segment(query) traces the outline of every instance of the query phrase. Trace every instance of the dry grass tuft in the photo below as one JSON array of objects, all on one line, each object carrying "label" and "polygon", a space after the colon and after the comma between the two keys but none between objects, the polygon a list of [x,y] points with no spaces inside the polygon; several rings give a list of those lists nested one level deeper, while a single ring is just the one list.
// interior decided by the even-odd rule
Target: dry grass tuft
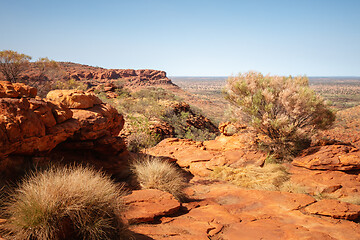
[{"label": "dry grass tuft", "polygon": [[283,183],[289,179],[285,167],[281,165],[275,164],[268,164],[263,167],[259,167],[251,165],[244,167],[237,168],[233,168],[226,166],[218,167],[214,169],[213,173],[213,177],[219,179],[223,180],[228,181],[234,184],[242,187],[251,189],[268,190],[279,190]]},{"label": "dry grass tuft", "polygon": [[121,217],[123,206],[121,199],[123,192],[120,187],[111,181],[110,178],[99,172],[85,167],[73,167],[55,168],[51,168],[43,172],[31,174],[13,193],[5,205],[4,210],[7,221],[4,225],[1,225],[1,229],[7,239],[36,240],[51,239],[49,240],[72,239],[120,239],[124,226]]},{"label": "dry grass tuft", "polygon": [[132,170],[136,177],[139,184],[141,188],[146,189],[156,189],[164,191],[171,193],[174,197],[180,201],[186,200],[186,196],[183,190],[186,185],[186,180],[182,173],[172,164],[166,161],[163,161],[158,158],[145,158],[134,161],[132,165]]}]

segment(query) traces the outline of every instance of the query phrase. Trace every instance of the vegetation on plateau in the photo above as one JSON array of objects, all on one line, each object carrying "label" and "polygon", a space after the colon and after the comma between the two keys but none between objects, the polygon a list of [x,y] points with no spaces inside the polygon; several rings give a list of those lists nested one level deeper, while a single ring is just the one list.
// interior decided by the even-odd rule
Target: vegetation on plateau
[{"label": "vegetation on plateau", "polygon": [[264,75],[257,72],[247,72],[234,77],[230,77],[225,88],[226,98],[234,105],[240,108],[239,120],[252,126],[257,131],[267,137],[260,143],[278,158],[282,158],[296,155],[298,151],[309,146],[311,135],[318,129],[324,129],[332,125],[335,119],[335,115],[322,98],[309,88],[307,77],[288,77]]},{"label": "vegetation on plateau", "polygon": [[[148,148],[154,146],[165,137],[175,137],[192,139],[196,141],[202,141],[216,138],[216,134],[204,126],[203,128],[197,128],[188,123],[196,115],[201,115],[200,111],[193,108],[187,109],[183,111],[177,111],[174,105],[181,103],[182,99],[162,88],[156,88],[152,87],[136,91],[131,92],[126,89],[119,86],[117,93],[118,97],[114,98],[107,98],[106,94],[101,91],[97,91],[99,98],[104,101],[116,107],[118,111],[124,115],[125,119],[125,125],[124,129],[129,132],[127,136],[128,150],[136,152],[144,148]],[[162,125],[164,128],[172,131],[173,135],[167,135],[163,136],[164,133],[157,133],[153,127],[157,125]]]}]

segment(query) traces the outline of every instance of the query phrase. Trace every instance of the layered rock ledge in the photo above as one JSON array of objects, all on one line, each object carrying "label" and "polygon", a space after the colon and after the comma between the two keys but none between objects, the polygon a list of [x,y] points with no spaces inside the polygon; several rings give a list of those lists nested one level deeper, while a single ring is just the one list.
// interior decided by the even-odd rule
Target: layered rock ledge
[{"label": "layered rock ledge", "polygon": [[[25,168],[24,166],[55,162],[54,158],[62,161],[89,162],[99,160],[105,165],[116,160],[111,158],[126,153],[126,146],[123,140],[118,135],[124,124],[124,119],[112,106],[104,103],[94,95],[76,90],[58,90],[50,92],[47,98],[40,98],[36,96],[36,89],[19,83],[0,82],[0,170],[3,179],[9,173],[15,173],[17,168]],[[84,155],[86,151],[94,152],[87,161]],[[110,170],[115,166],[109,166]]]}]

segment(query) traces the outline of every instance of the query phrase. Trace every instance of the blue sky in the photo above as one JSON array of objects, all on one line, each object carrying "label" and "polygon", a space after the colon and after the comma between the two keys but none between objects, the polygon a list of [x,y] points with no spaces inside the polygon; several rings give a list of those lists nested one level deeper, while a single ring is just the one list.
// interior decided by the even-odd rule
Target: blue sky
[{"label": "blue sky", "polygon": [[30,55],[35,59],[45,56],[58,61],[68,61],[108,68],[129,68],[136,69],[147,68],[163,70],[171,76],[226,76],[250,70],[255,70],[268,74],[322,76],[360,76],[360,0],[206,0],[162,0],[94,1],[90,0],[80,1],[0,0],[0,50],[9,49]]}]

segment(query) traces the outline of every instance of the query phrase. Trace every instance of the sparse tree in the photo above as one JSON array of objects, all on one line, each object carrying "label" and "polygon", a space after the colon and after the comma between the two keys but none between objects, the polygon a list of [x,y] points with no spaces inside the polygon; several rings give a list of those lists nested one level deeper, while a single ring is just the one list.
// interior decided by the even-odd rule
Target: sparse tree
[{"label": "sparse tree", "polygon": [[231,103],[240,108],[241,112],[246,123],[250,124],[259,132],[268,136],[270,141],[266,142],[262,142],[269,150],[280,158],[296,154],[300,150],[306,147],[310,144],[310,137],[314,130],[329,127],[335,119],[335,114],[331,111],[322,98],[308,87],[308,77],[288,77],[264,75],[258,72],[251,71],[234,77],[230,77],[225,88],[226,97]]},{"label": "sparse tree", "polygon": [[40,72],[39,77],[40,80],[44,80],[46,78],[46,74],[51,71],[54,70],[59,70],[60,67],[59,66],[57,62],[53,60],[48,59],[47,57],[43,58],[39,58],[35,63],[35,65],[39,71]]},{"label": "sparse tree", "polygon": [[13,82],[17,82],[19,77],[19,75],[24,69],[27,64],[31,58],[30,56],[16,52],[17,51],[7,50],[3,50],[5,51],[0,51],[0,70],[4,76],[7,81]]}]

